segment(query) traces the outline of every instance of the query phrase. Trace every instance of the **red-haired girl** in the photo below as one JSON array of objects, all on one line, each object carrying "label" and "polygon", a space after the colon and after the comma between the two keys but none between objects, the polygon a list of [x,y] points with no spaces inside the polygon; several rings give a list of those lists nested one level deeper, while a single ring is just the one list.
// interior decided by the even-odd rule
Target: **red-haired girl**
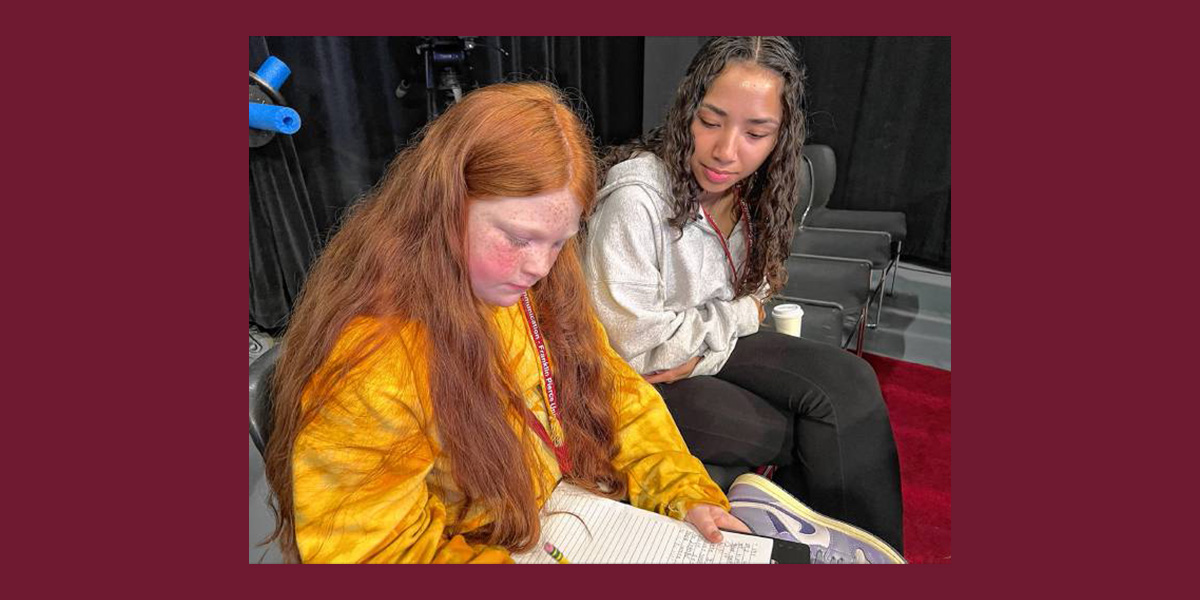
[{"label": "red-haired girl", "polygon": [[545,84],[525,83],[493,85],[470,94],[427,127],[420,142],[397,157],[375,192],[353,210],[314,265],[289,323],[274,381],[274,425],[265,460],[278,520],[275,533],[288,560],[308,562],[507,562],[511,551],[528,549],[539,537],[538,510],[560,479],[692,523],[711,540],[719,539],[718,527],[747,530],[727,512],[729,502],[686,447],[659,394],[612,350],[590,304],[575,236],[595,197],[595,166],[589,134],[556,91]]}]

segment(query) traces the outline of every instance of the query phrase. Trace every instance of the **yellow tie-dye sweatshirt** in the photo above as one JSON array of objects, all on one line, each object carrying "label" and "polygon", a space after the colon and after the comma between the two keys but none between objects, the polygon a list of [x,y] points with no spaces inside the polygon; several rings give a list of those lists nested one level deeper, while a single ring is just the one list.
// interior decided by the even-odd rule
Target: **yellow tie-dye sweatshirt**
[{"label": "yellow tie-dye sweatshirt", "polygon": [[[306,562],[396,562],[429,563],[512,562],[506,548],[468,543],[463,536],[493,520],[477,503],[464,513],[465,500],[454,482],[447,457],[441,452],[433,421],[426,366],[421,335],[416,327],[408,326],[355,372],[341,378],[336,392],[317,417],[298,435],[293,456],[295,527],[301,558]],[[627,478],[630,504],[681,519],[692,505],[703,503],[729,508],[726,497],[687,448],[658,392],[635,372],[605,343],[603,361],[617,374],[617,390],[612,400],[616,408],[619,451],[613,466]],[[507,352],[512,380],[524,393],[527,405],[549,430],[538,358],[518,304],[493,311],[497,334]],[[510,419],[520,438],[537,447],[538,466],[533,474],[539,507],[562,476],[552,449],[529,431],[520,414]],[[366,318],[353,321],[340,338],[333,355],[342,352],[378,323]]]}]

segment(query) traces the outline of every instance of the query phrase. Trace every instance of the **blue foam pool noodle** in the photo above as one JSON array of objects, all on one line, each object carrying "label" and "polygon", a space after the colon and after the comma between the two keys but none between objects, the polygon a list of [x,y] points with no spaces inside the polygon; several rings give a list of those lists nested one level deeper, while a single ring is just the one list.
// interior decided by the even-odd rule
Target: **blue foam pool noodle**
[{"label": "blue foam pool noodle", "polygon": [[295,133],[300,127],[301,121],[297,112],[291,108],[250,102],[249,107],[249,128],[267,130],[287,134]]},{"label": "blue foam pool noodle", "polygon": [[285,63],[273,56],[269,56],[262,64],[256,73],[260,78],[278,92],[283,84],[290,75],[290,70]]}]

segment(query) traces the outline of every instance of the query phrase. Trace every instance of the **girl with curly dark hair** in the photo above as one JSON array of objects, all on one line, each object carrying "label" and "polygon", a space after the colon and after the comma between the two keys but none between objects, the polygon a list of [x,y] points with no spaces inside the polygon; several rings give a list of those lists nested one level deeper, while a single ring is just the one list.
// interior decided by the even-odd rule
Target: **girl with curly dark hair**
[{"label": "girl with curly dark hair", "polygon": [[795,49],[784,37],[722,37],[709,40],[693,59],[663,124],[641,140],[612,150],[606,158],[607,176],[588,225],[586,263],[595,307],[615,350],[661,392],[693,454],[710,464],[732,466],[778,465],[777,482],[818,511],[869,530],[902,552],[902,513],[898,459],[887,412],[875,374],[867,362],[838,348],[772,332],[759,332],[764,302],[787,282],[786,260],[795,228],[792,217],[797,197],[806,118],[803,112],[804,72]]}]

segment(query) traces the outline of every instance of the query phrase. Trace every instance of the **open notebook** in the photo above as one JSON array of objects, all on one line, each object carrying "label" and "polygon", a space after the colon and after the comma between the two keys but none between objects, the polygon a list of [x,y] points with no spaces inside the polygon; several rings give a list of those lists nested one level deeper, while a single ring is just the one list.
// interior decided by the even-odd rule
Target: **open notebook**
[{"label": "open notebook", "polygon": [[578,487],[564,482],[557,486],[541,511],[541,537],[532,551],[512,555],[515,562],[529,564],[553,564],[557,562],[543,548],[547,542],[555,546],[570,563],[771,563],[772,539],[723,531],[723,542],[714,544],[709,542],[691,525],[668,517],[595,495]]}]

